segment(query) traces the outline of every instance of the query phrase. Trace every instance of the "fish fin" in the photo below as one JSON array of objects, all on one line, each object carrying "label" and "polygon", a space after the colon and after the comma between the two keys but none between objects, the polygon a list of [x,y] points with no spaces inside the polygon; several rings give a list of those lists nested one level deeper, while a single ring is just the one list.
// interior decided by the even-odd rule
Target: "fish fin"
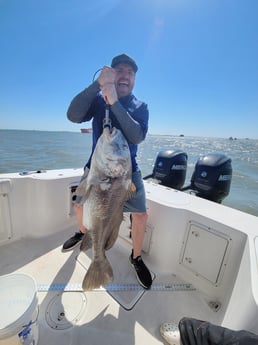
[{"label": "fish fin", "polygon": [[127,200],[128,200],[135,196],[136,192],[136,187],[134,183],[132,181],[128,189],[127,194]]},{"label": "fish fin", "polygon": [[92,240],[91,231],[87,231],[83,237],[83,239],[81,243],[80,248],[81,251],[85,251],[91,248],[92,248]]},{"label": "fish fin", "polygon": [[86,178],[82,180],[77,187],[76,190],[75,194],[79,196],[83,196],[85,193],[87,189],[87,178]]},{"label": "fish fin", "polygon": [[89,196],[91,191],[94,186],[100,185],[101,181],[99,178],[92,176],[83,180],[78,186],[76,190],[76,193],[77,191],[78,188],[78,193],[75,194],[81,197],[80,203],[78,204],[83,205]]},{"label": "fish fin", "polygon": [[123,214],[122,212],[119,218],[118,214],[115,222],[111,222],[111,229],[110,234],[107,239],[104,247],[105,249],[106,250],[110,250],[108,249],[112,248],[115,243],[118,236],[119,231],[121,223],[122,223],[123,219]]},{"label": "fish fin", "polygon": [[106,242],[105,246],[105,250],[108,250],[112,248],[115,243],[118,236],[119,228],[121,227],[117,226],[119,227],[115,227],[111,233],[111,235]]},{"label": "fish fin", "polygon": [[106,257],[103,260],[93,261],[90,266],[83,280],[82,287],[84,291],[89,291],[106,285],[110,283],[113,279],[113,271],[111,266],[109,262]]},{"label": "fish fin", "polygon": [[86,177],[85,179],[82,180],[77,187],[75,193],[76,196],[80,197],[80,205],[83,205],[87,198],[88,198],[91,188],[90,188],[91,186],[88,181]]}]

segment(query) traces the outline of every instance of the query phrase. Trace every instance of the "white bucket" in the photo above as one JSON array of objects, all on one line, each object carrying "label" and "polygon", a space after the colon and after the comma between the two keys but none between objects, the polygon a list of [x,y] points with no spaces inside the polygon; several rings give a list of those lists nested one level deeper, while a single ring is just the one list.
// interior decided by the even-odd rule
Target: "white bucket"
[{"label": "white bucket", "polygon": [[13,274],[0,276],[0,345],[37,345],[39,335],[37,317],[38,319],[38,308],[37,289],[35,281],[32,277],[21,273],[17,273]]}]

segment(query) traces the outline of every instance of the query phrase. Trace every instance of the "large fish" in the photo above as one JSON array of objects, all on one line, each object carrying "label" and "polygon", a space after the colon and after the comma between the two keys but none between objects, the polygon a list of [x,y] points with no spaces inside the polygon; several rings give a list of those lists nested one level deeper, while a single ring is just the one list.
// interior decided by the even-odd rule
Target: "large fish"
[{"label": "large fish", "polygon": [[90,170],[86,180],[85,180],[83,212],[83,223],[88,230],[82,239],[81,250],[86,250],[92,246],[92,262],[84,278],[82,286],[84,290],[91,290],[107,284],[111,282],[113,278],[113,270],[104,252],[111,248],[117,239],[120,225],[123,219],[123,207],[124,203],[135,191],[135,187],[132,183],[132,170],[130,153],[128,144],[120,130],[114,128],[111,131],[107,126],[98,140],[92,157]]}]

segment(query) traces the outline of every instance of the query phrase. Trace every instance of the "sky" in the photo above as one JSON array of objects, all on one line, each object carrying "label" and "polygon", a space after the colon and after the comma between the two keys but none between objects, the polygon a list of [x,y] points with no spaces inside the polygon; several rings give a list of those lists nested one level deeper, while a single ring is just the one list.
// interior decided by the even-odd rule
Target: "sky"
[{"label": "sky", "polygon": [[0,129],[17,129],[63,131],[79,131],[81,127],[90,127],[90,123],[74,124],[67,119],[66,112],[73,97],[91,83],[95,72],[105,65],[110,65],[113,57],[122,53],[127,53],[135,59],[139,68],[136,77],[134,91],[135,96],[148,104],[150,116],[148,129],[151,134],[246,138],[258,138],[258,0],[252,0],[53,0],[0,0]]}]

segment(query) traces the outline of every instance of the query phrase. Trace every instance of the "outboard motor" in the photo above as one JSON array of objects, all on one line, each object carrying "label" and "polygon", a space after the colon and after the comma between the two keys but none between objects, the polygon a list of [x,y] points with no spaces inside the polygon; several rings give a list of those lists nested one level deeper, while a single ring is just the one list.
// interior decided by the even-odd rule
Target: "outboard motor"
[{"label": "outboard motor", "polygon": [[156,159],[155,164],[152,175],[147,177],[152,177],[160,181],[162,185],[176,189],[180,189],[184,185],[186,174],[187,165],[187,161],[188,157],[186,153],[179,150],[174,151],[170,150],[160,151]]},{"label": "outboard motor", "polygon": [[209,154],[200,158],[195,165],[195,169],[192,175],[190,188],[197,192],[197,196],[216,202],[221,203],[224,198],[229,194],[232,176],[232,172],[231,159],[223,154],[213,153],[214,154]]}]

